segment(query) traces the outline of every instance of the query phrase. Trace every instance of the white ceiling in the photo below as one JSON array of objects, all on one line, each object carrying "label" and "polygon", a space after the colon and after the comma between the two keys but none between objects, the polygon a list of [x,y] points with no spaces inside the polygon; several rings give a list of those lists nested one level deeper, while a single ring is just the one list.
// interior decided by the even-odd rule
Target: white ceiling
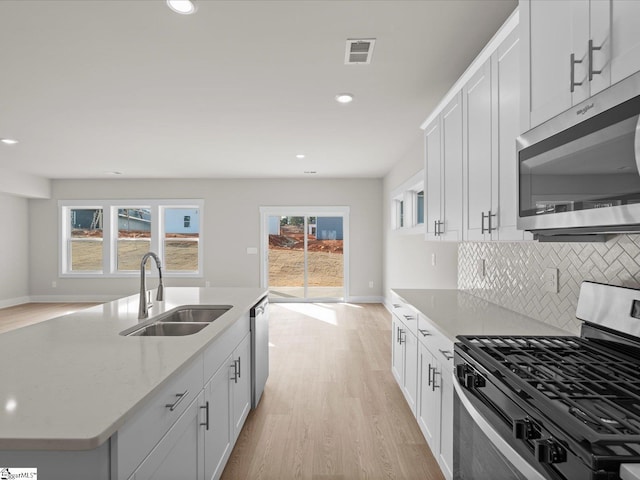
[{"label": "white ceiling", "polygon": [[[315,170],[320,177],[382,177],[419,138],[419,125],[517,5],[517,0],[421,1],[199,1],[196,15],[184,16],[173,13],[163,0],[1,0],[0,5],[0,138],[16,138],[21,142],[11,147],[0,143],[0,167],[51,178],[114,178],[105,172],[122,171],[122,178],[259,177],[302,177],[305,170]],[[377,38],[371,65],[344,65],[344,51],[347,38]],[[355,94],[354,103],[340,106],[333,97],[342,91]],[[300,152],[307,156],[301,161],[294,156]]]}]

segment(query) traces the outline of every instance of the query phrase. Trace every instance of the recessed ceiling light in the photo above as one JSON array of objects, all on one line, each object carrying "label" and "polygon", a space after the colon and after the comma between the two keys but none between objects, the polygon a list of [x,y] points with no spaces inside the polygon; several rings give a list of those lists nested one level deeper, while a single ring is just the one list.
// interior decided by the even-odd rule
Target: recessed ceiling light
[{"label": "recessed ceiling light", "polygon": [[195,4],[193,0],[167,0],[167,5],[175,12],[180,14],[187,15],[195,13],[196,9]]},{"label": "recessed ceiling light", "polygon": [[343,93],[342,94],[338,94],[335,98],[337,102],[345,104],[353,101],[354,97],[352,94],[347,93]]},{"label": "recessed ceiling light", "polygon": [[296,158],[300,159],[304,159],[305,157],[305,155],[303,154],[298,154],[297,153]]},{"label": "recessed ceiling light", "polygon": [[105,173],[108,173],[106,174],[113,175],[121,175],[124,173],[120,171],[109,171]]},{"label": "recessed ceiling light", "polygon": [[0,139],[1,142],[6,144],[9,145],[13,145],[19,143],[17,140],[8,138],[2,138],[4,139]]}]

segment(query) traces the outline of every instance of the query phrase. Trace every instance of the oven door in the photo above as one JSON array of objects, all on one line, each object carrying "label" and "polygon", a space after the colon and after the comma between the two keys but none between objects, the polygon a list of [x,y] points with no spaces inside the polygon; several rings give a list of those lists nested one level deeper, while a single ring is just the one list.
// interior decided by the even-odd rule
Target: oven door
[{"label": "oven door", "polygon": [[636,74],[628,79],[615,85],[519,137],[517,141],[518,153],[519,228],[543,235],[551,234],[628,232],[640,229],[640,94],[640,75]]},{"label": "oven door", "polygon": [[513,446],[514,442],[511,431],[501,421],[492,421],[487,419],[487,411],[483,414],[479,410],[478,399],[466,393],[464,388],[459,383],[458,378],[454,375],[454,463],[454,480],[549,480],[557,477],[545,476],[532,466]]}]

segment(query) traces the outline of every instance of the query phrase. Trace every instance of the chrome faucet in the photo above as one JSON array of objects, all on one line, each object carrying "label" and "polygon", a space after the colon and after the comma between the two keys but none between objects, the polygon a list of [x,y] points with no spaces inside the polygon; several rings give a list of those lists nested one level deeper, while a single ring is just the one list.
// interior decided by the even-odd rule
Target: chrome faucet
[{"label": "chrome faucet", "polygon": [[157,267],[159,275],[159,284],[157,290],[156,301],[163,301],[163,288],[162,269],[161,262],[157,254],[153,252],[147,252],[142,258],[140,268],[140,288],[139,311],[138,319],[144,319],[148,318],[148,310],[151,305],[147,305],[146,292],[145,265],[149,257],[153,258]]}]

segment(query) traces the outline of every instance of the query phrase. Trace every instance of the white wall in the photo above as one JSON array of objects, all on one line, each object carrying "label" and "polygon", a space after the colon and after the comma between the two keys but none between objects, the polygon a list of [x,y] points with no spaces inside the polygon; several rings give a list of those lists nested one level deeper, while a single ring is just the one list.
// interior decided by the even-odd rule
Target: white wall
[{"label": "white wall", "polygon": [[[138,288],[138,279],[78,279],[58,278],[58,200],[77,199],[204,198],[203,232],[204,264],[205,279],[167,279],[167,286],[203,286],[206,279],[213,286],[260,286],[260,255],[247,255],[246,247],[260,247],[260,206],[301,205],[350,205],[350,277],[349,294],[353,297],[382,297],[382,219],[380,213],[382,201],[382,181],[378,179],[316,179],[312,180],[282,179],[213,179],[193,180],[53,180],[51,200],[30,200],[31,244],[30,294],[39,300],[51,295],[82,299],[97,298],[135,293]],[[368,286],[371,279],[374,283],[373,289]],[[57,282],[57,287],[52,289],[52,281]]]},{"label": "white wall", "polygon": [[[418,133],[415,141],[407,153],[396,163],[392,169],[385,177],[383,183],[383,195],[384,201],[383,212],[384,252],[384,295],[388,300],[391,288],[414,288],[453,289],[457,288],[457,282],[458,242],[439,242],[425,241],[424,234],[406,234],[391,230],[391,211],[392,191],[424,168],[423,142],[422,135]],[[432,265],[432,254],[436,255],[436,266]]]},{"label": "white wall", "polygon": [[2,235],[0,235],[0,273],[0,308],[25,302],[29,293],[29,284],[28,280],[29,270],[29,216],[28,199],[11,195],[0,193],[0,224],[2,228]]}]

